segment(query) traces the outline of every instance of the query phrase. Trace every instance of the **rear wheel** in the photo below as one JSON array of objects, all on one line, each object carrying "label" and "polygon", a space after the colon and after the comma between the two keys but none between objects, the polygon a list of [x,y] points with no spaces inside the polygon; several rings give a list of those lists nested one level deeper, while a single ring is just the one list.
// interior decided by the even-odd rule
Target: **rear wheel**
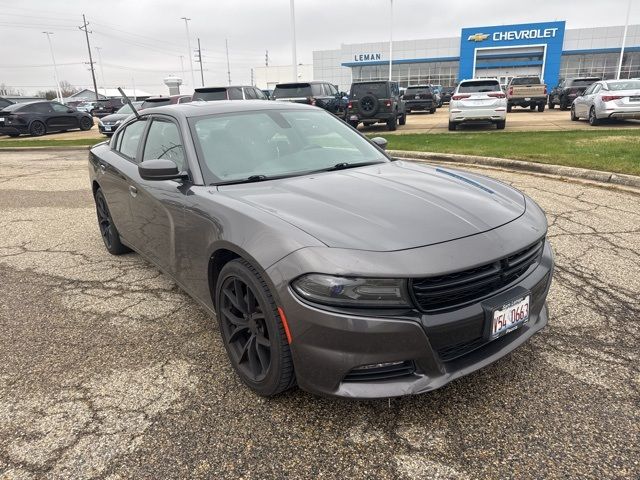
[{"label": "rear wheel", "polygon": [[428,111],[432,114],[435,114],[436,112],[436,108],[432,108]]},{"label": "rear wheel", "polygon": [[544,103],[540,103],[537,108],[538,110],[538,112],[544,112],[545,108],[545,104]]},{"label": "rear wheel", "polygon": [[402,126],[406,124],[406,113],[402,115],[399,120],[399,126],[400,124]]},{"label": "rear wheel", "polygon": [[566,111],[569,107],[569,105],[562,99],[560,99],[560,105],[559,103],[560,110]]},{"label": "rear wheel", "polygon": [[387,130],[391,131],[395,131],[397,128],[397,118],[394,114],[392,117],[388,119],[386,123],[387,125]]},{"label": "rear wheel", "polygon": [[84,131],[90,130],[93,126],[93,118],[83,117],[80,120],[80,129]]},{"label": "rear wheel", "polygon": [[506,120],[496,121],[496,126],[498,130],[502,130],[505,129],[506,124]]},{"label": "rear wheel", "polygon": [[98,221],[101,235],[107,251],[113,255],[120,255],[132,251],[130,249],[121,243],[119,233],[113,221],[104,196],[100,187],[96,192],[94,196]]},{"label": "rear wheel", "polygon": [[550,101],[548,105],[549,109],[554,109],[555,107],[555,103],[551,102]]},{"label": "rear wheel", "polygon": [[536,109],[536,105],[534,104],[533,104],[529,106],[530,110],[533,111]]},{"label": "rear wheel", "polygon": [[36,120],[31,123],[29,130],[29,133],[33,136],[42,136],[46,134],[46,127],[44,123],[40,121]]},{"label": "rear wheel", "polygon": [[597,117],[596,110],[595,112],[595,107],[592,106],[589,112],[589,118],[588,118],[590,126],[596,126],[600,124],[600,120]]},{"label": "rear wheel", "polygon": [[570,113],[570,117],[572,121],[579,121],[579,117],[576,114],[575,110],[575,106],[573,105],[572,105]]},{"label": "rear wheel", "polygon": [[247,262],[241,259],[229,261],[222,269],[217,282],[216,295],[216,311],[223,342],[233,367],[244,383],[256,393],[263,396],[272,396],[291,388],[295,383],[295,377],[292,358],[283,322],[279,314],[278,308],[268,286],[258,271]]},{"label": "rear wheel", "polygon": [[449,121],[448,128],[449,131],[455,131],[457,127],[457,124],[455,122]]}]

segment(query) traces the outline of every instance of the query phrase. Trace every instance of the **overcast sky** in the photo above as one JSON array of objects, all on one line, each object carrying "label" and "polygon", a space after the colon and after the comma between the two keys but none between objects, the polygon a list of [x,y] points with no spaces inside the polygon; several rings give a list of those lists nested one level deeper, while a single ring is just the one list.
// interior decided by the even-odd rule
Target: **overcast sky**
[{"label": "overcast sky", "polygon": [[[269,50],[270,65],[291,64],[291,44],[289,0],[120,0],[98,1],[76,0],[0,0],[0,83],[30,92],[53,87],[53,72],[51,56],[44,31],[55,32],[51,37],[61,80],[66,80],[79,87],[91,85],[85,36],[78,28],[84,12],[90,24],[90,36],[95,62],[99,46],[103,73],[96,63],[96,72],[98,85],[129,87],[134,85],[152,94],[167,93],[161,81],[168,73],[182,76],[180,56],[184,55],[185,83],[191,84],[183,16],[190,17],[191,47],[196,49],[196,38],[201,37],[205,71],[205,84],[226,84],[225,38],[228,38],[232,81],[236,83],[249,83],[251,67],[264,65],[265,50]],[[561,20],[566,20],[568,28],[623,25],[628,0],[484,0],[480,1],[454,0],[435,2],[423,0],[394,0],[394,40],[458,36],[462,27]],[[340,48],[341,43],[387,41],[389,33],[389,0],[296,0],[297,49],[299,63],[311,63],[313,50]],[[633,0],[630,24],[640,24],[640,0]]]}]

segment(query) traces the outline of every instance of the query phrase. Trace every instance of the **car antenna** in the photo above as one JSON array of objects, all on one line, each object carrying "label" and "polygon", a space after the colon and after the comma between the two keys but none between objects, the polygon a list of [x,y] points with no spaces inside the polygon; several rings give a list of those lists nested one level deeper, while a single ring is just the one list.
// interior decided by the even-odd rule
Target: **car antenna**
[{"label": "car antenna", "polygon": [[138,112],[135,107],[130,100],[121,87],[118,87],[117,89],[128,105],[129,105],[137,119],[141,118]]}]

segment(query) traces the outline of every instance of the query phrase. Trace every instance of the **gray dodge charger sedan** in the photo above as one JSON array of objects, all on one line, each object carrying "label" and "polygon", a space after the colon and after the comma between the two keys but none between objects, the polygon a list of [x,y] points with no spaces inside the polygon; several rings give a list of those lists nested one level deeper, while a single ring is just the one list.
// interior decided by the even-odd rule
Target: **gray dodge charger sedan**
[{"label": "gray dodge charger sedan", "polygon": [[149,109],[123,123],[109,142],[91,148],[89,167],[101,235],[108,252],[118,255],[134,250],[168,274],[201,305],[216,316],[230,361],[242,381],[260,395],[274,395],[296,385],[310,392],[347,397],[378,398],[426,392],[496,361],[529,339],[547,324],[546,298],[554,268],[544,213],[531,199],[505,184],[474,174],[391,159],[384,152],[384,139],[369,140],[340,120],[316,107],[276,102],[248,101],[185,104]]}]

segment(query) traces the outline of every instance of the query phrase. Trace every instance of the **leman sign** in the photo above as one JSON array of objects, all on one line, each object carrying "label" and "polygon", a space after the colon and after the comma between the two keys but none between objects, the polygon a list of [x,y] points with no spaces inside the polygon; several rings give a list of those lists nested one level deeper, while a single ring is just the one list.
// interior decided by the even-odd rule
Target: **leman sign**
[{"label": "leman sign", "polygon": [[356,62],[374,61],[381,60],[381,53],[365,53],[363,54],[354,54],[353,59]]}]

